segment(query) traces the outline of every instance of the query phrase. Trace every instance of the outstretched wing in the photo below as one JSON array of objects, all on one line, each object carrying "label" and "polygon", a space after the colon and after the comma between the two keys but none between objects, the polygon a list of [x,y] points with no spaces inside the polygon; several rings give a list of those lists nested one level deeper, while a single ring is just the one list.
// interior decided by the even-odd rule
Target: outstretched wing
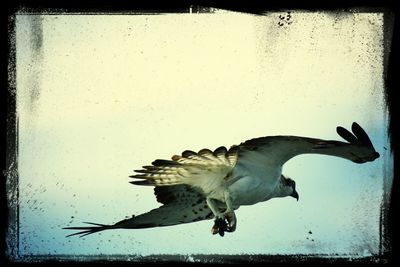
[{"label": "outstretched wing", "polygon": [[163,186],[167,186],[185,184],[200,189],[202,193],[206,193],[214,189],[222,182],[224,178],[228,177],[236,163],[237,159],[237,147],[233,147],[228,150],[224,147],[219,147],[213,152],[208,149],[201,149],[198,153],[188,150],[184,151],[181,156],[174,155],[171,160],[155,160],[151,166],[145,166],[140,170],[134,170],[138,173],[129,177],[139,179],[130,183],[138,185]]},{"label": "outstretched wing", "polygon": [[68,236],[79,235],[84,236],[101,231],[111,229],[136,229],[157,227],[168,226],[199,221],[202,220],[211,219],[215,216],[208,207],[204,196],[196,190],[185,185],[176,185],[172,186],[155,187],[154,191],[158,202],[165,204],[146,213],[123,220],[112,225],[108,225],[93,223],[88,223],[94,226],[74,227],[68,227],[63,229],[78,230],[79,232],[71,234]]},{"label": "outstretched wing", "polygon": [[369,161],[373,161],[380,156],[375,150],[370,139],[365,131],[355,121],[352,125],[352,133],[341,126],[337,127],[337,133],[349,143],[337,141],[317,139],[313,138],[293,136],[273,136],[257,138],[245,141],[239,145],[239,163],[246,162],[254,162],[251,164],[256,164],[260,165],[268,163],[268,165],[281,166],[288,160],[295,156],[302,154],[321,154],[339,157],[347,159],[357,163],[364,163]]}]

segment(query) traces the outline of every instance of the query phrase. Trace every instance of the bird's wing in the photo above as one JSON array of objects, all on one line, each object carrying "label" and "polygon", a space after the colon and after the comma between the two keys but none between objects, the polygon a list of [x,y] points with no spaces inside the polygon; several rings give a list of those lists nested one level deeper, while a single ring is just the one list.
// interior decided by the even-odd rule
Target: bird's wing
[{"label": "bird's wing", "polygon": [[184,151],[181,156],[174,155],[171,160],[155,160],[151,166],[145,166],[140,170],[134,170],[138,173],[129,177],[139,179],[131,182],[132,184],[158,186],[158,187],[185,184],[197,188],[205,195],[220,185],[224,180],[228,178],[237,160],[237,147],[232,147],[229,151],[224,147],[219,147],[213,152],[208,149],[201,149],[198,153],[188,150]]},{"label": "bird's wing", "polygon": [[155,187],[154,191],[158,202],[162,203],[163,205],[146,213],[141,214],[128,219],[123,220],[112,225],[108,225],[93,223],[88,223],[94,226],[72,227],[68,227],[63,229],[77,230],[79,231],[68,236],[79,235],[83,236],[101,231],[111,229],[136,229],[169,226],[186,223],[194,222],[202,220],[212,219],[214,216],[212,212],[207,205],[205,197],[200,193],[191,187],[184,185],[175,185],[171,186]]},{"label": "bird's wing", "polygon": [[379,157],[379,153],[376,152],[367,134],[355,121],[352,125],[352,133],[341,126],[337,127],[337,133],[348,142],[336,141],[294,136],[272,136],[257,138],[245,141],[239,145],[238,160],[238,164],[246,164],[256,166],[274,166],[281,167],[287,161],[293,157],[302,154],[322,154],[339,157],[350,160],[356,163],[363,163],[374,160]]}]

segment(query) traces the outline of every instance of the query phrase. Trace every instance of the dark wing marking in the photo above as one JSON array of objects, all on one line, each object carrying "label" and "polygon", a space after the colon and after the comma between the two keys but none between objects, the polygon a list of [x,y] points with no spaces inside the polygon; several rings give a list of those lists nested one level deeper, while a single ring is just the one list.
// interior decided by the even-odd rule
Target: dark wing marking
[{"label": "dark wing marking", "polygon": [[344,128],[340,126],[338,126],[336,130],[339,135],[344,139],[350,143],[354,144],[358,142],[358,141],[357,137],[352,134],[351,132]]},{"label": "dark wing marking", "polygon": [[157,166],[163,166],[161,167],[168,166],[172,166],[174,167],[182,165],[180,164],[175,161],[167,160],[158,159],[154,161],[153,160],[152,165]]},{"label": "dark wing marking", "polygon": [[185,185],[174,185],[172,186],[161,186],[163,187],[156,186],[154,189],[154,193],[156,197],[157,201],[163,204],[169,204],[173,202],[189,202],[194,199],[201,199],[205,197],[199,192],[195,189],[189,186]]},{"label": "dark wing marking", "polygon": [[197,154],[196,152],[189,150],[185,150],[187,151],[182,152],[182,157],[189,158],[191,156],[196,156]]},{"label": "dark wing marking", "polygon": [[224,156],[226,155],[228,151],[227,151],[226,147],[222,146],[214,150],[213,155],[218,157],[219,156],[223,155]]},{"label": "dark wing marking", "polygon": [[365,131],[360,125],[355,122],[353,122],[352,127],[352,133],[344,128],[339,126],[338,128],[337,126],[337,132],[341,137],[347,141],[352,144],[356,144],[371,148],[373,148],[372,142]]},{"label": "dark wing marking", "polygon": [[373,148],[372,142],[371,141],[369,137],[363,128],[361,128],[361,126],[355,122],[353,122],[352,126],[352,130],[354,134],[360,142],[362,144],[367,147]]}]

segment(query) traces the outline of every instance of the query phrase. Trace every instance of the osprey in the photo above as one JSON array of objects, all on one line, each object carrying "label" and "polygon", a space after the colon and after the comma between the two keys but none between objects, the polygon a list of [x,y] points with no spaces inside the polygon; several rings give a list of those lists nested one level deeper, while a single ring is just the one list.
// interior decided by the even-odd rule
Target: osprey
[{"label": "osprey", "polygon": [[379,157],[366,133],[355,121],[352,125],[352,133],[341,126],[337,127],[337,133],[348,142],[336,141],[294,136],[270,136],[252,139],[231,147],[229,150],[222,146],[212,151],[204,148],[198,152],[187,150],[180,155],[174,155],[171,160],[164,160],[158,159],[139,170],[135,170],[136,174],[129,177],[136,179],[130,182],[135,185],[155,186],[154,191],[157,201],[163,205],[146,213],[108,225],[93,223],[86,223],[94,226],[78,227],[67,227],[63,229],[81,230],[68,236],[79,235],[83,236],[105,230],[112,229],[134,229],[176,225],[186,223],[215,218],[211,234],[219,234],[223,237],[225,232],[234,232],[238,223],[234,211],[243,205],[251,205],[268,200],[272,198],[291,196],[298,200],[299,196],[296,190],[296,182],[282,174],[282,168],[285,162],[297,155],[310,153],[336,156],[358,163],[373,161]]}]

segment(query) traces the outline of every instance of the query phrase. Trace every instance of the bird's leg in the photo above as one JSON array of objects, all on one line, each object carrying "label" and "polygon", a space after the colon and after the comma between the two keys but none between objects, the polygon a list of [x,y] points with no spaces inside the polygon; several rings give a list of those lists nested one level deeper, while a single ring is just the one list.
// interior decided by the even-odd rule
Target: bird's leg
[{"label": "bird's leg", "polygon": [[211,230],[211,231],[213,235],[218,233],[222,236],[224,236],[224,231],[226,230],[227,226],[227,222],[225,221],[224,214],[220,212],[218,207],[214,199],[210,198],[207,198],[206,201],[209,208],[210,208],[214,215],[216,219],[215,218],[214,224]]},{"label": "bird's leg", "polygon": [[226,230],[228,232],[234,232],[236,229],[237,222],[232,203],[232,200],[229,194],[229,192],[225,191],[224,195],[225,201],[227,208],[225,212],[224,213],[224,217],[228,222],[228,226]]},{"label": "bird's leg", "polygon": [[232,204],[232,201],[230,197],[228,192],[225,192],[224,195],[225,203],[227,207],[224,213],[221,213],[218,208],[214,200],[210,198],[211,199],[207,198],[207,203],[211,210],[214,214],[216,218],[214,224],[212,228],[212,234],[217,234],[219,232],[220,236],[224,236],[224,232],[234,232],[236,228],[236,218]]}]

